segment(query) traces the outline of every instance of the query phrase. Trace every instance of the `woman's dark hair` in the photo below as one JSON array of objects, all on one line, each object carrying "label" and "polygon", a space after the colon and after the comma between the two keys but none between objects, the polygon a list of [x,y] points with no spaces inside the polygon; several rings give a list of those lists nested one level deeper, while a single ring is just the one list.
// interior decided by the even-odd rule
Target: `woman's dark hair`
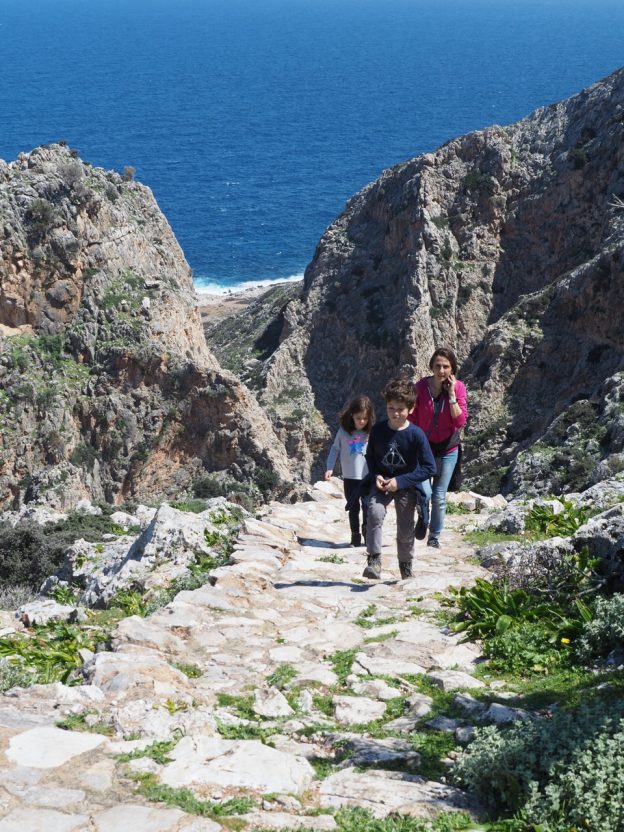
[{"label": "woman's dark hair", "polygon": [[368,423],[366,429],[369,432],[375,421],[375,417],[374,408],[371,400],[366,396],[362,395],[358,395],[349,400],[339,414],[339,421],[341,426],[346,432],[351,433],[356,430],[355,424],[353,418],[353,414],[366,411],[368,417]]},{"label": "woman's dark hair", "polygon": [[452,374],[456,376],[457,374],[457,369],[458,365],[455,353],[449,348],[437,348],[431,357],[428,368],[433,369],[433,365],[436,357],[440,356],[447,359],[451,365]]}]

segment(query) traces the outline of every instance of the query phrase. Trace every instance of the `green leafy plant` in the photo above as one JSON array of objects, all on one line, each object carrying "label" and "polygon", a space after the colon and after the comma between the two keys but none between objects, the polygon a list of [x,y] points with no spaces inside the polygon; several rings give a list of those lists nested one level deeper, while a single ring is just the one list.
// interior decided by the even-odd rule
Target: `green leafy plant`
[{"label": "green leafy plant", "polygon": [[590,513],[588,509],[580,507],[569,501],[562,500],[563,510],[557,513],[551,505],[534,505],[528,514],[525,524],[527,531],[548,537],[561,536],[571,536],[588,520]]},{"label": "green leafy plant", "polygon": [[346,559],[340,556],[335,554],[330,555],[317,558],[317,561],[335,564],[342,564],[347,563]]},{"label": "green leafy plant", "polygon": [[147,607],[142,594],[135,590],[126,589],[124,590],[119,590],[110,600],[108,604],[109,608],[117,608],[123,611],[126,616],[130,616],[135,615],[143,617],[147,614]]},{"label": "green leafy plant", "polygon": [[83,628],[77,625],[56,622],[33,628],[32,635],[15,634],[0,638],[0,657],[4,657],[10,662],[32,672],[35,682],[48,683],[55,681],[70,682],[72,672],[83,664],[79,652],[82,648],[95,651],[98,643],[108,640],[110,634],[103,628]]}]

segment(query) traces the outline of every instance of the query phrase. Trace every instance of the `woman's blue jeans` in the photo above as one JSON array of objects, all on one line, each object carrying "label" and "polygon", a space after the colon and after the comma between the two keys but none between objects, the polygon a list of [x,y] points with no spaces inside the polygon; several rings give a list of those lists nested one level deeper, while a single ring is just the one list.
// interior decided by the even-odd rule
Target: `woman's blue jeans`
[{"label": "woman's blue jeans", "polygon": [[427,499],[431,499],[431,515],[429,533],[430,538],[438,538],[444,526],[447,489],[457,462],[458,454],[458,447],[441,457],[440,474],[434,478],[432,482],[428,480],[423,481],[421,485]]}]

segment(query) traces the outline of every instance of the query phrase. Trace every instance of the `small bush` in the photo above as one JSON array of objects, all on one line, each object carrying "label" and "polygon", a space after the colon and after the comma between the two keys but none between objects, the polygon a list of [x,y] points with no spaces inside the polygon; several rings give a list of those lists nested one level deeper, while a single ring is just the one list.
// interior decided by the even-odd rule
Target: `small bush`
[{"label": "small bush", "polygon": [[[559,832],[575,827],[599,832],[622,829],[622,812],[624,805],[624,771],[621,765],[621,756],[624,751],[624,701],[616,700],[595,700],[574,711],[554,713],[550,719],[540,719],[501,729],[492,726],[477,730],[475,739],[461,755],[452,771],[452,778],[456,784],[474,793],[488,809],[496,813],[510,814],[526,809],[528,820],[542,822],[556,818],[558,824],[547,829]],[[585,825],[579,812],[593,806],[592,825]],[[613,799],[605,802],[605,785]],[[583,797],[577,790],[581,788],[585,790]]]},{"label": "small bush", "polygon": [[31,223],[37,231],[41,232],[49,229],[53,223],[56,213],[54,205],[47,200],[38,198],[33,201],[28,209],[27,216]]},{"label": "small bush", "polygon": [[463,178],[462,185],[465,191],[472,192],[478,192],[490,195],[495,192],[496,183],[493,177],[477,169],[473,169]]},{"label": "small bush", "polygon": [[97,450],[92,446],[86,443],[82,442],[75,447],[70,456],[70,462],[77,467],[91,471],[92,471],[96,460],[98,456]]},{"label": "small bush", "polygon": [[268,498],[278,487],[280,483],[280,479],[277,473],[271,469],[265,468],[258,466],[254,473],[254,482],[265,498]]},{"label": "small bush", "polygon": [[135,176],[136,170],[135,168],[129,165],[125,165],[123,169],[122,178],[124,182],[129,182],[133,180]]},{"label": "small bush", "polygon": [[484,654],[491,659],[489,667],[495,672],[516,674],[537,673],[547,673],[565,662],[568,654],[562,648],[561,642],[557,643],[552,631],[538,622],[524,622],[494,637],[484,644]]},{"label": "small bush", "polygon": [[595,605],[593,620],[586,623],[576,647],[576,653],[581,661],[588,662],[594,659],[606,656],[609,652],[624,645],[624,594],[616,594],[609,598],[598,598]]},{"label": "small bush", "polygon": [[580,170],[588,163],[588,157],[586,151],[581,147],[574,147],[567,153],[567,159],[572,165],[574,170]]},{"label": "small bush", "polygon": [[219,496],[226,496],[228,490],[227,485],[216,477],[210,475],[206,475],[199,478],[193,482],[193,492],[196,498],[208,499]]}]

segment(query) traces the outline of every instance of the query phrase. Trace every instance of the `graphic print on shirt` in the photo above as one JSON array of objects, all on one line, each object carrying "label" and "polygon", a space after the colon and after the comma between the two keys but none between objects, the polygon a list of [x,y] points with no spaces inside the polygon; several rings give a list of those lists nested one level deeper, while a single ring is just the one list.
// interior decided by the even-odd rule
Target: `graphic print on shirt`
[{"label": "graphic print on shirt", "polygon": [[391,441],[385,454],[381,461],[381,465],[392,471],[399,468],[406,468],[406,463],[398,449],[396,439]]},{"label": "graphic print on shirt", "polygon": [[364,454],[367,441],[367,437],[358,435],[355,435],[353,438],[348,440],[348,444],[350,451],[351,456],[359,454],[362,455]]}]

